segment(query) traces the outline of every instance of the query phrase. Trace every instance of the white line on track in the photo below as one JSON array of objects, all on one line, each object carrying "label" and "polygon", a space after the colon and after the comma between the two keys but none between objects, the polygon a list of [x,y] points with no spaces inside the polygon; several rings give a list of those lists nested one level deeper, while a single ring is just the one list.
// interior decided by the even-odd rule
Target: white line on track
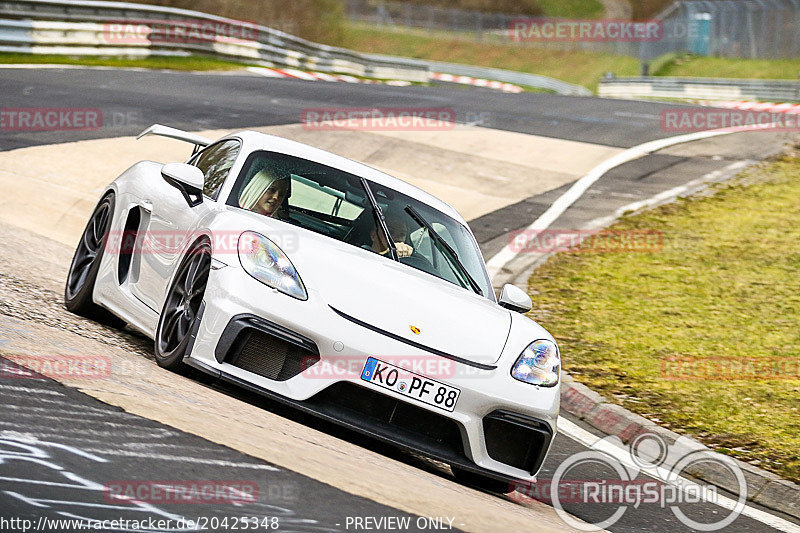
[{"label": "white line on track", "polygon": [[90,428],[75,427],[68,430],[69,434],[64,433],[56,430],[48,431],[30,431],[25,427],[21,425],[19,421],[12,421],[0,420],[0,426],[9,426],[13,428],[18,428],[23,427],[21,431],[28,435],[32,435],[41,438],[51,438],[68,439],[76,434],[96,437],[105,437],[129,439],[158,439],[175,436],[178,434],[168,429],[162,428],[132,427],[133,431],[107,431]]},{"label": "white line on track", "polygon": [[[535,235],[545,230],[556,220],[590,188],[596,181],[613,168],[666,147],[708,138],[748,130],[744,129],[727,129],[697,132],[655,140],[632,147],[604,161],[589,171],[586,175],[579,179],[541,215],[523,231]],[[507,243],[503,249],[490,259],[486,264],[491,279],[494,279],[501,270],[518,255]]]},{"label": "white line on track", "polygon": [[652,207],[664,202],[672,200],[678,197],[691,192],[697,189],[704,184],[714,181],[733,172],[740,170],[754,163],[754,160],[739,160],[721,169],[710,172],[685,184],[664,191],[644,200],[637,201],[623,206],[619,208],[611,215],[594,219],[587,224],[588,229],[600,228],[604,227],[612,223],[619,218],[626,212],[634,212],[644,208]]},{"label": "white line on track", "polygon": [[[159,428],[154,428],[146,426],[136,425],[129,422],[112,422],[101,419],[88,419],[82,416],[78,417],[74,417],[52,414],[47,415],[43,414],[34,415],[37,420],[50,420],[68,422],[73,422],[85,424],[92,424],[106,428],[124,428],[128,430],[139,431],[151,431]],[[0,421],[0,425],[7,424],[15,424],[19,422],[15,421]],[[25,416],[22,412],[17,415]]]},{"label": "white line on track", "polygon": [[59,413],[65,415],[78,415],[82,417],[90,416],[109,417],[117,417],[133,419],[139,418],[137,416],[126,412],[114,411],[109,410],[105,412],[101,411],[82,410],[71,410],[47,407],[41,407],[25,405],[4,405],[3,409],[7,411],[22,411],[39,412],[51,414]]},{"label": "white line on track", "polygon": [[[629,451],[602,439],[563,417],[559,417],[557,423],[559,431],[573,440],[589,448],[608,454],[627,466],[639,469],[644,473],[654,478],[667,483],[673,484],[677,481],[671,477],[668,471],[662,467],[642,469],[632,461]],[[800,526],[756,508],[745,505],[740,514],[786,533],[800,533]],[[715,504],[732,511],[737,505],[737,501],[717,493]],[[694,485],[693,481],[680,477],[681,486]]]},{"label": "white line on track", "polygon": [[47,389],[33,388],[17,386],[7,385],[0,384],[0,390],[9,390],[13,391],[29,393],[50,395],[59,396],[64,396],[64,394],[56,391],[52,391]]},{"label": "white line on track", "polygon": [[99,455],[108,455],[126,457],[131,457],[181,462],[235,468],[252,469],[270,471],[280,471],[280,469],[271,465],[250,463],[240,463],[214,459],[191,457],[180,454],[176,455],[171,455],[123,450],[111,450],[96,448],[87,448],[83,451],[91,452]]}]

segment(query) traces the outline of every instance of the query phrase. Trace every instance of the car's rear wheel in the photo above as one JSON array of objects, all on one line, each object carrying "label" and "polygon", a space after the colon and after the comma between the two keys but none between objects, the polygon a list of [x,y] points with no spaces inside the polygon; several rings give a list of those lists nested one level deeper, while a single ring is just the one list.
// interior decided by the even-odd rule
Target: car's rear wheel
[{"label": "car's rear wheel", "polygon": [[69,270],[65,287],[64,299],[66,308],[72,312],[90,318],[106,322],[118,327],[125,323],[94,303],[92,295],[111,226],[115,204],[115,198],[113,193],[109,193],[101,199],[95,208],[85,228],[77,247]]},{"label": "car's rear wheel", "polygon": [[514,484],[507,481],[502,481],[456,467],[451,465],[451,469],[456,479],[461,483],[492,492],[506,494],[513,492],[515,489]]},{"label": "car's rear wheel", "polygon": [[155,357],[158,364],[166,369],[177,370],[181,368],[191,340],[193,328],[202,304],[211,267],[211,246],[208,241],[202,240],[193,245],[182,261],[168,292],[159,320],[155,337]]}]

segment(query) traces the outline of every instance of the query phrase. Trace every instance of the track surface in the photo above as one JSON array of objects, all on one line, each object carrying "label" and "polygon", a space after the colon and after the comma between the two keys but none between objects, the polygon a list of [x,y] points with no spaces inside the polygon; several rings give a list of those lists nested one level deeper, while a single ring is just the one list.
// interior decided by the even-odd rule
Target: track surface
[{"label": "track surface", "polygon": [[[3,107],[99,107],[108,122],[102,130],[86,132],[28,133],[0,132],[0,150],[94,138],[136,134],[151,123],[162,122],[187,129],[238,128],[298,122],[303,108],[342,106],[414,106],[453,107],[462,122],[481,121],[487,127],[626,148],[667,134],[659,129],[658,113],[667,105],[535,94],[507,95],[490,91],[302,82],[249,76],[61,69],[57,70],[3,70],[0,85]],[[257,505],[281,507],[290,521],[281,530],[344,529],[345,516],[407,516],[401,512],[282,469],[269,469],[270,465],[227,448],[123,412],[47,380],[22,380],[14,378],[0,380],[0,392],[7,408],[0,415],[0,435],[18,439],[7,431],[26,433],[80,449],[109,460],[102,463],[60,448],[52,459],[67,470],[100,483],[115,479],[233,479],[236,475],[258,480],[262,497]],[[735,161],[757,160],[777,150],[783,138],[760,134],[758,145],[745,135],[703,143],[700,148],[679,148],[626,164],[601,179],[555,226],[574,229],[586,221],[710,172],[723,171]],[[92,337],[93,327],[59,309],[60,296],[35,267],[43,250],[30,250],[11,260],[20,251],[0,245],[0,283],[0,351],[26,323],[64,324],[67,329]],[[525,226],[561,193],[557,189],[470,222],[487,256],[502,248],[508,231]],[[6,478],[39,479],[31,468],[9,461],[0,467],[0,508],[5,516],[42,516],[43,511],[8,491],[61,500],[77,499],[72,488],[25,492],[35,486]],[[208,382],[211,387],[377,452],[447,478],[436,466],[272,405],[239,390]],[[611,531],[688,531],[668,509],[645,505],[628,511]],[[560,434],[540,476],[547,480],[561,461],[585,448]],[[176,514],[233,516],[230,506],[196,509],[170,505],[168,511]],[[132,452],[145,449],[178,458],[212,459],[238,465],[234,467],[154,458]],[[605,507],[568,505],[566,510],[588,521],[609,516]],[[771,531],[771,527],[741,516],[728,531]],[[692,507],[692,516],[718,516],[723,510],[708,503]],[[133,349],[146,354],[146,342],[125,332],[116,334]],[[235,513],[269,514],[271,507],[236,507]],[[120,514],[115,511],[94,507],[93,512],[116,519]],[[63,502],[48,508],[48,514],[62,510]],[[596,471],[593,479],[602,479],[607,473]],[[453,527],[471,528],[455,520]]]}]

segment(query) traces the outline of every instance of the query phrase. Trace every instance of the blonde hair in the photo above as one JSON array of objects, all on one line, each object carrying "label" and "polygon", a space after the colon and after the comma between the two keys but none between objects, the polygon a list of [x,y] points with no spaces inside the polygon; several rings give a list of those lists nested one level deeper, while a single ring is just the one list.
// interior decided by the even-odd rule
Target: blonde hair
[{"label": "blonde hair", "polygon": [[281,176],[268,169],[263,169],[254,175],[248,183],[243,189],[239,196],[239,206],[245,209],[252,210],[256,206],[258,201],[272,184],[281,180],[287,180],[290,184],[290,178],[287,176]]}]

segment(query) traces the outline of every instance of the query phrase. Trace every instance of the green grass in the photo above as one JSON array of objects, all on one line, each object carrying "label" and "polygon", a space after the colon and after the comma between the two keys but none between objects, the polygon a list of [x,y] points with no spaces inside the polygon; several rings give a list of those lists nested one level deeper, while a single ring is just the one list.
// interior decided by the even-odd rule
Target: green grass
[{"label": "green grass", "polygon": [[784,79],[797,79],[800,72],[800,58],[784,59],[743,59],[708,57],[700,57],[688,55],[680,55],[665,63],[652,74],[662,76],[716,77],[731,78]]},{"label": "green grass", "polygon": [[[347,25],[340,45],[355,50],[423,59],[470,64],[540,74],[584,86],[595,92],[599,81],[606,72],[612,72],[621,77],[640,75],[640,66],[638,58],[582,51],[560,51],[555,49],[494,42],[475,42],[472,34],[466,35],[439,33],[432,35],[420,31],[408,30],[394,32],[351,23]],[[672,55],[653,60],[651,74],[663,76],[719,77],[733,78],[796,79],[800,70],[800,58],[759,60]]]},{"label": "green grass", "polygon": [[600,18],[605,14],[605,10],[601,2],[597,0],[537,0],[538,4],[546,16],[552,17],[575,18],[579,19]]},{"label": "green grass", "polygon": [[545,75],[587,87],[595,91],[599,80],[605,72],[612,71],[619,76],[633,76],[639,74],[639,64],[636,58],[625,57],[576,51],[563,51],[508,44],[480,43],[451,36],[439,35],[433,37],[417,32],[386,32],[358,25],[349,25],[344,33],[342,46],[361,51],[440,61],[460,63],[513,70]]},{"label": "green grass", "polygon": [[[529,289],[535,304],[530,316],[547,328],[560,342],[565,369],[581,382],[615,402],[679,432],[689,434],[721,451],[800,482],[800,377],[796,368],[800,355],[800,189],[800,158],[787,158],[752,169],[728,184],[715,186],[712,192],[626,218],[614,226],[614,230],[655,230],[663,233],[662,250],[650,253],[562,253],[551,258],[530,278]],[[676,357],[719,366],[715,358],[764,362],[784,360],[774,375],[725,380],[718,374],[699,379],[665,379],[683,376],[668,359]]]},{"label": "green grass", "polygon": [[15,53],[0,53],[0,64],[61,64],[91,66],[131,67],[155,69],[186,70],[231,70],[242,69],[245,65],[241,63],[230,62],[208,57],[197,56],[183,57],[145,57],[141,58],[108,56],[78,56],[56,55],[39,55]]}]

